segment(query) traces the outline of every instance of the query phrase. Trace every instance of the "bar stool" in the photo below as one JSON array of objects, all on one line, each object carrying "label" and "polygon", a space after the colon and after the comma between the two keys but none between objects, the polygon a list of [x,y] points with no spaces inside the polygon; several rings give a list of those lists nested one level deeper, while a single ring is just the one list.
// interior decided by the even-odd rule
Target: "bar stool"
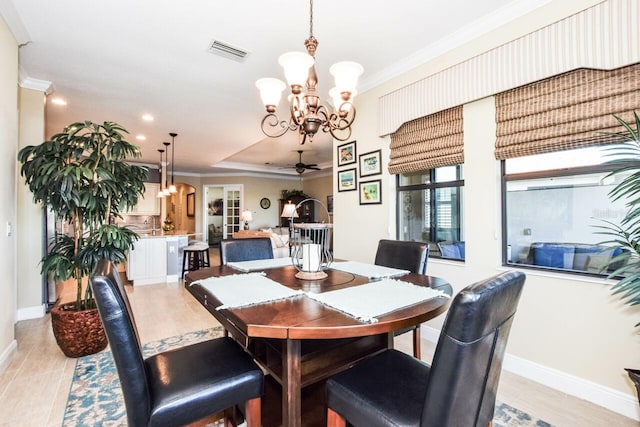
[{"label": "bar stool", "polygon": [[185,272],[194,271],[206,267],[210,267],[209,250],[209,245],[199,243],[197,244],[189,245],[183,248],[183,254],[182,277],[184,277]]}]

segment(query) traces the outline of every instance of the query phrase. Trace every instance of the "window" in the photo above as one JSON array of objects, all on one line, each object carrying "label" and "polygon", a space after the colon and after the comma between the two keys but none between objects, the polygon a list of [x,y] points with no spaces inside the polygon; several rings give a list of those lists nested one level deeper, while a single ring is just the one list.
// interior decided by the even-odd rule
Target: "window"
[{"label": "window", "polygon": [[464,259],[464,231],[462,226],[463,202],[462,188],[464,184],[461,165],[456,165],[436,168],[424,172],[398,175],[397,195],[398,239],[403,240],[423,241],[430,244],[430,256],[438,256],[457,259]]},{"label": "window", "polygon": [[530,266],[539,268],[587,274],[605,274],[616,266],[603,269],[609,259],[619,254],[619,250],[608,249],[598,243],[609,239],[598,233],[597,225],[603,225],[602,219],[618,224],[627,212],[623,201],[612,202],[607,195],[622,177],[607,177],[615,167],[604,163],[611,160],[606,147],[598,146],[503,160],[503,244],[504,263]]}]

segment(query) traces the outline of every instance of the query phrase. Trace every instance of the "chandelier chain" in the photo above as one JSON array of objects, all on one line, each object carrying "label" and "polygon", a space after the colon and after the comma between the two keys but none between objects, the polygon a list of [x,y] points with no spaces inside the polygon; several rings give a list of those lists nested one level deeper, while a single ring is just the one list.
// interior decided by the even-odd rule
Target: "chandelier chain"
[{"label": "chandelier chain", "polygon": [[313,0],[310,0],[310,38],[313,38]]}]

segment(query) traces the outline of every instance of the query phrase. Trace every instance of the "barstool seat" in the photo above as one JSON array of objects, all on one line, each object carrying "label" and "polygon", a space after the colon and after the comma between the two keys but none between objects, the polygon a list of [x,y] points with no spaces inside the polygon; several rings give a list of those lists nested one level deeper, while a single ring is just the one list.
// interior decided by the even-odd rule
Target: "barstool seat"
[{"label": "barstool seat", "polygon": [[189,245],[183,248],[183,254],[182,277],[184,277],[185,272],[194,271],[206,267],[210,267],[209,250],[209,245],[202,243]]}]

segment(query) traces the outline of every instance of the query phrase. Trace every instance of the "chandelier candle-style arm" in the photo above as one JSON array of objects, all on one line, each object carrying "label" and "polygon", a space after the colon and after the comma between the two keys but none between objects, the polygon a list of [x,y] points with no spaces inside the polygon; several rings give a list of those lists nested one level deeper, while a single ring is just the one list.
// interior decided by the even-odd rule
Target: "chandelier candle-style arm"
[{"label": "chandelier candle-style arm", "polygon": [[341,141],[347,140],[351,135],[351,126],[355,118],[355,108],[353,104],[358,79],[363,72],[363,68],[360,64],[350,61],[339,62],[331,66],[329,70],[335,80],[335,87],[331,89],[330,95],[333,100],[333,109],[321,104],[317,89],[318,80],[315,68],[315,53],[319,42],[313,35],[313,0],[310,0],[310,33],[304,44],[307,52],[288,52],[279,57],[278,62],[283,67],[290,90],[289,100],[290,118],[282,120],[277,116],[276,111],[282,92],[286,87],[286,83],[274,78],[263,78],[256,82],[267,112],[261,123],[262,132],[269,137],[280,137],[290,130],[299,132],[301,144],[313,140],[313,136],[320,130]]}]

